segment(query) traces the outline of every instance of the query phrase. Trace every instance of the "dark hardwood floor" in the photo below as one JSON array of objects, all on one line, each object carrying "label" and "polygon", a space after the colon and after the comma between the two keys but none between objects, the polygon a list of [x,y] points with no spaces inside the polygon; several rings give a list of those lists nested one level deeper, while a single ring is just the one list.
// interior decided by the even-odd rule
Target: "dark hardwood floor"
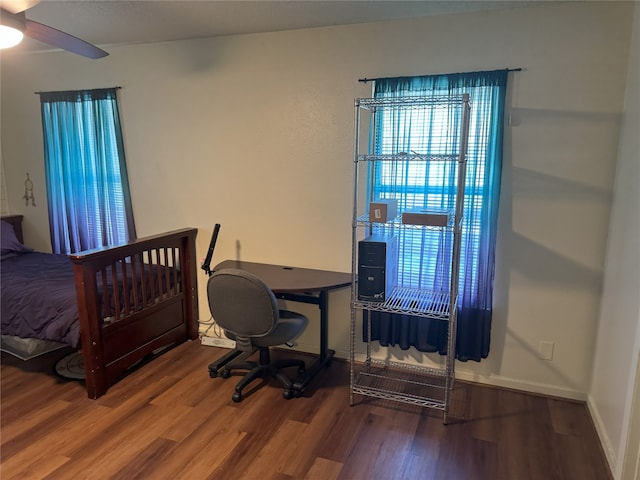
[{"label": "dark hardwood floor", "polygon": [[26,363],[2,353],[1,380],[0,479],[244,479],[445,480],[540,480],[604,480],[612,478],[585,404],[460,382],[455,384],[451,423],[444,426],[441,412],[390,402],[359,398],[357,405],[349,406],[349,365],[337,359],[320,374],[301,399],[284,400],[276,382],[262,385],[237,405],[230,400],[237,377],[209,379],[207,365],[225,351],[191,342],[177,347],[130,374],[98,400],[87,399],[82,382],[59,379],[53,372],[55,361],[65,355],[60,350]]}]

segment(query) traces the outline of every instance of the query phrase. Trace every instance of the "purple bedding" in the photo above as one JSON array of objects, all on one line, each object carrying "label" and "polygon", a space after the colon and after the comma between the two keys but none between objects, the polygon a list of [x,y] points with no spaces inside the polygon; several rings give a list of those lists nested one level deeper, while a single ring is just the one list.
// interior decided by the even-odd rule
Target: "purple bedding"
[{"label": "purple bedding", "polygon": [[[1,334],[28,338],[34,338],[59,342],[78,348],[80,343],[80,328],[72,261],[65,255],[50,254],[31,251],[27,253],[12,253],[4,257],[0,265],[1,319]],[[153,303],[153,299],[175,285],[173,269],[159,266],[137,263],[137,274],[133,275],[130,263],[125,269],[126,275],[122,272],[122,266],[117,269],[116,281],[118,286],[116,296],[119,300],[118,310],[122,311],[125,301],[131,311],[142,309],[146,303]],[[110,317],[115,314],[116,307],[111,272],[110,268],[107,268],[107,308],[101,305],[103,318]],[[97,278],[98,294],[101,302],[103,289],[101,278]],[[137,295],[132,294],[135,288]]]},{"label": "purple bedding", "polygon": [[0,266],[1,318],[1,334],[12,335],[24,338],[35,338],[60,342],[78,348],[80,340],[80,332],[73,269],[70,259],[65,255],[58,255],[35,252],[14,255],[3,259]]}]

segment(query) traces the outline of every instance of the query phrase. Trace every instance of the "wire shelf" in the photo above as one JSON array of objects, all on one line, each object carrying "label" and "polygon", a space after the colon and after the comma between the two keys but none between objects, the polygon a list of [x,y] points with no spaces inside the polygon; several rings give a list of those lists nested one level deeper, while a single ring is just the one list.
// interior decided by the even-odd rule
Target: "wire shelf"
[{"label": "wire shelf", "polygon": [[445,371],[426,367],[390,362],[384,362],[371,360],[364,364],[353,380],[353,393],[388,400],[392,400],[415,405],[443,410],[447,408],[447,377]]},{"label": "wire shelf", "polygon": [[358,154],[356,158],[357,162],[381,162],[385,161],[390,162],[398,162],[402,161],[417,162],[462,162],[466,161],[466,158],[461,160],[459,153],[453,153],[439,154],[399,153],[391,154]]},{"label": "wire shelf", "polygon": [[[402,287],[395,287],[384,301],[368,301],[355,298],[352,305],[356,308],[391,313],[405,314],[429,318],[445,320],[449,320],[450,302],[450,297],[449,292]],[[356,286],[354,292],[358,291]]]},{"label": "wire shelf", "polygon": [[405,110],[409,108],[442,107],[444,108],[454,106],[464,107],[466,95],[446,95],[424,96],[391,97],[361,98],[355,98],[355,106],[366,109],[381,108],[397,109],[401,108]]},{"label": "wire shelf", "polygon": [[382,226],[391,227],[399,227],[411,229],[428,229],[433,230],[452,229],[455,225],[455,215],[451,212],[448,217],[447,226],[427,225],[423,225],[404,223],[402,221],[402,217],[398,216],[386,222],[372,222],[370,219],[368,214],[364,214],[357,217],[355,226],[365,227],[374,226],[378,227]]},{"label": "wire shelf", "polygon": [[[352,223],[352,277],[350,339],[350,404],[354,404],[354,395],[367,396],[441,410],[446,425],[449,412],[451,392],[455,378],[455,357],[459,268],[461,244],[461,231],[465,186],[470,107],[468,94],[459,95],[419,96],[355,99],[354,158],[354,199]],[[380,294],[384,299],[360,299],[357,279],[359,268],[359,245],[362,226],[366,227],[370,233],[398,233],[423,246],[435,235],[441,248],[439,264],[449,269],[449,276],[441,290],[411,288],[401,284]],[[441,370],[390,361],[377,361],[371,357],[371,335],[366,341],[366,362],[356,366],[355,353],[359,321],[358,310],[404,315],[447,321],[447,353]],[[439,187],[455,190],[455,200],[446,218],[439,216],[416,216],[414,211],[405,208],[401,215],[383,222],[372,222],[368,211],[374,201],[373,174],[385,169],[424,168],[422,164],[441,162],[437,168],[455,177],[455,185],[444,184]],[[461,124],[453,133],[459,137],[453,142],[442,132],[437,132],[432,136],[421,133],[421,138],[410,143],[413,150],[400,139],[397,132],[383,132],[384,120],[411,109],[419,118],[436,108],[441,109],[438,114],[460,113]],[[405,257],[404,252],[398,252],[398,260],[394,257],[387,259],[399,268]],[[414,225],[413,223],[441,223],[445,225]],[[420,150],[439,153],[421,154]],[[360,137],[368,132],[369,139]],[[401,223],[406,212],[405,221],[412,223]],[[360,177],[370,180],[365,184]],[[384,138],[388,143],[380,143]]]}]

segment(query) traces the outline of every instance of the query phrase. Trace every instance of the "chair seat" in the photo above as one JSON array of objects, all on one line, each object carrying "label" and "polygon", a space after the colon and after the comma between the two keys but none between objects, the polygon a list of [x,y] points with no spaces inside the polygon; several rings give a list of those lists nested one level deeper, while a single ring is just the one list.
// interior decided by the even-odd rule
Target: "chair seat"
[{"label": "chair seat", "polygon": [[[305,328],[308,321],[307,317],[295,312],[284,310],[279,310],[279,320],[272,332],[262,337],[252,337],[251,342],[254,346],[260,348],[283,344],[292,340],[300,332]],[[224,331],[226,337],[232,340],[236,340],[236,335],[228,330]]]}]

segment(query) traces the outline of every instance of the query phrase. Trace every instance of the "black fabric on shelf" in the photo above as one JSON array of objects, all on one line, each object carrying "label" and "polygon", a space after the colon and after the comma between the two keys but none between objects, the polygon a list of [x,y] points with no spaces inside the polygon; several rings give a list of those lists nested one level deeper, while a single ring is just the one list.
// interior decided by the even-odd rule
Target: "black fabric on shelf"
[{"label": "black fabric on shelf", "polygon": [[[370,312],[365,310],[363,314],[363,341],[367,342],[368,334],[368,324],[367,317],[371,316],[371,341],[378,341],[383,347],[396,346],[403,350],[407,350],[412,347],[421,352],[426,353],[437,352],[442,355],[446,355],[448,345],[446,321],[415,316],[374,311]],[[456,341],[456,359],[463,361],[473,360],[478,362],[487,357],[489,352],[491,312],[468,312],[467,316],[459,316]]]}]

